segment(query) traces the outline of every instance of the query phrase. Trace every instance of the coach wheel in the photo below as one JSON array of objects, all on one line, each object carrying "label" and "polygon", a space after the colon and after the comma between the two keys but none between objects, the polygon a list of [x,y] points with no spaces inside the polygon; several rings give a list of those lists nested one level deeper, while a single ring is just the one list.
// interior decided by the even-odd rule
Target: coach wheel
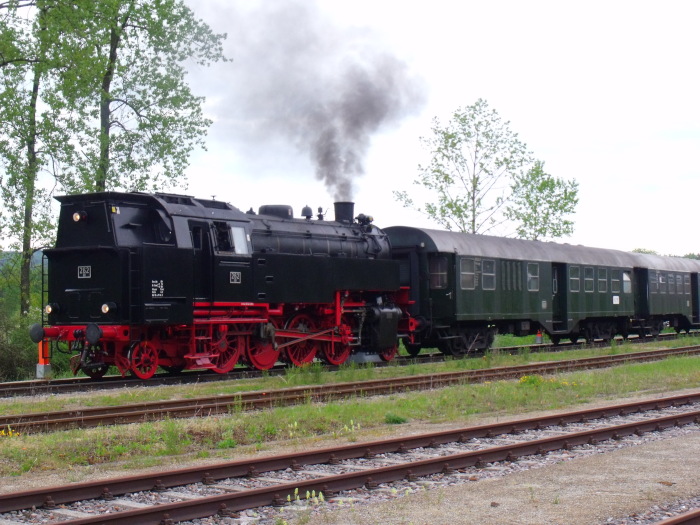
[{"label": "coach wheel", "polygon": [[144,380],[151,378],[155,373],[158,367],[158,353],[154,346],[147,342],[143,341],[133,345],[130,354],[130,372],[137,377]]},{"label": "coach wheel", "polygon": [[218,355],[212,359],[212,363],[216,366],[212,370],[217,373],[224,374],[230,372],[235,367],[244,351],[245,347],[245,337],[240,335],[229,335],[224,338],[225,349],[220,349]]},{"label": "coach wheel", "polygon": [[[317,341],[309,339],[291,345],[285,348],[283,357],[285,361],[294,365],[299,366],[309,363],[313,360],[316,355],[318,348]],[[316,332],[315,322],[312,317],[305,313],[301,313],[292,317],[286,324],[286,329],[300,332],[303,334]]]},{"label": "coach wheel", "polygon": [[664,325],[662,321],[655,321],[657,322],[652,322],[652,324],[650,328],[649,335],[654,338],[657,338],[660,334],[663,329]]},{"label": "coach wheel", "polygon": [[380,358],[384,361],[390,361],[394,359],[397,354],[398,350],[398,348],[395,344],[395,346],[389,347],[382,350],[379,354]]}]

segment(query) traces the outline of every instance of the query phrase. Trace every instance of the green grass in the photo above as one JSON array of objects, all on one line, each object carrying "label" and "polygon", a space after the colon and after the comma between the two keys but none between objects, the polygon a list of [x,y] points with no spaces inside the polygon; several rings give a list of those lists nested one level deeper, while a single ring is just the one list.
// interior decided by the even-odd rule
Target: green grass
[{"label": "green grass", "polygon": [[378,368],[370,364],[350,363],[341,367],[337,373],[326,373],[318,363],[299,368],[289,368],[283,376],[269,376],[258,379],[234,380],[200,384],[169,386],[156,388],[142,388],[138,387],[108,392],[94,392],[41,398],[6,400],[0,405],[0,414],[4,415],[73,409],[87,407],[113,406],[169,399],[204,397],[248,391],[254,391],[342,382],[349,382],[436,373],[526,364],[536,362],[572,359],[614,354],[631,353],[649,349],[687,346],[700,343],[700,338],[684,338],[679,340],[631,345],[627,342],[619,343],[607,348],[592,349],[563,350],[556,352],[539,352],[530,348],[524,348],[516,356],[502,352],[497,348],[490,349],[482,358],[448,358],[444,363],[418,364]]},{"label": "green grass", "polygon": [[125,469],[161,464],[176,464],[183,460],[207,457],[224,459],[232,452],[247,453],[268,448],[271,442],[286,442],[313,446],[318,440],[355,441],[363,437],[370,439],[409,423],[465,425],[475,423],[478,416],[513,416],[536,410],[557,409],[601,399],[614,399],[639,392],[654,393],[700,387],[700,357],[685,357],[650,363],[628,365],[607,369],[550,376],[526,376],[518,380],[456,386],[433,391],[398,394],[383,397],[357,398],[329,404],[307,403],[292,407],[198,419],[171,419],[158,422],[2,438],[0,449],[0,476],[18,476],[27,472],[72,469],[90,465],[109,464]]}]

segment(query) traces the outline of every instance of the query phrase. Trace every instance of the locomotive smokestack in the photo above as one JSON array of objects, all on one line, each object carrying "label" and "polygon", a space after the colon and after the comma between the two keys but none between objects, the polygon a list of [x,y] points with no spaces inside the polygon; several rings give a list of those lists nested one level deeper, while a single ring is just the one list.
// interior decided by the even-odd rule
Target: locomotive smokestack
[{"label": "locomotive smokestack", "polygon": [[344,201],[340,202],[334,202],[335,216],[335,220],[338,222],[348,223],[349,224],[353,222],[354,216],[354,202]]}]

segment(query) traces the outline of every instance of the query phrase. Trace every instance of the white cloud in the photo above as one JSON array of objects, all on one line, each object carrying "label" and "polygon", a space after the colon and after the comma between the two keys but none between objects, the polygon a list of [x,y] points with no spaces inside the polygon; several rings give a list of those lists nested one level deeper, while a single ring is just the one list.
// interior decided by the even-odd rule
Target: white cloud
[{"label": "white cloud", "polygon": [[[690,0],[662,3],[646,1],[586,2],[534,1],[407,2],[383,0],[307,0],[303,5],[321,10],[320,18],[337,30],[337,39],[363,34],[407,64],[426,80],[427,102],[422,112],[374,135],[365,163],[365,175],[356,185],[357,210],[374,215],[378,226],[402,223],[431,226],[425,219],[403,208],[391,198],[392,188],[411,189],[422,154],[417,137],[428,134],[432,116],[447,119],[453,110],[484,97],[545,165],[550,174],[580,182],[580,200],[575,233],[568,242],[629,250],[641,247],[668,253],[700,252],[700,245],[693,234],[699,171],[697,157],[700,136],[700,76],[696,72],[697,26],[700,4]],[[208,97],[215,121],[208,142],[209,151],[192,159],[189,194],[215,195],[245,209],[265,203],[290,203],[298,214],[303,205],[330,207],[333,199],[316,176],[308,156],[273,136],[268,145],[245,140],[241,133],[254,122],[235,122],[220,107],[241,105],[231,83],[247,82],[238,74],[247,58],[234,45],[228,50],[235,62],[196,72],[195,89]],[[256,26],[243,28],[226,0],[203,0],[191,4],[196,14],[209,22],[215,30],[229,32],[231,43],[243,29],[269,37],[263,19],[256,19]],[[254,11],[262,2],[236,2],[243,10]],[[294,75],[303,74],[304,63],[293,63]],[[243,126],[234,135],[231,126]]]}]

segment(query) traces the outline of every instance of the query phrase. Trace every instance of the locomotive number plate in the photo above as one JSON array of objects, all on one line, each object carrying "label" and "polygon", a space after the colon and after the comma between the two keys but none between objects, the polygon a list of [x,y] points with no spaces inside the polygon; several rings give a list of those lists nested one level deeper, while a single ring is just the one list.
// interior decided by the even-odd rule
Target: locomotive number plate
[{"label": "locomotive number plate", "polygon": [[90,279],[91,277],[91,266],[78,266],[78,278],[81,279]]},{"label": "locomotive number plate", "polygon": [[230,271],[230,284],[241,284],[241,272],[236,272],[232,271],[231,273]]}]

